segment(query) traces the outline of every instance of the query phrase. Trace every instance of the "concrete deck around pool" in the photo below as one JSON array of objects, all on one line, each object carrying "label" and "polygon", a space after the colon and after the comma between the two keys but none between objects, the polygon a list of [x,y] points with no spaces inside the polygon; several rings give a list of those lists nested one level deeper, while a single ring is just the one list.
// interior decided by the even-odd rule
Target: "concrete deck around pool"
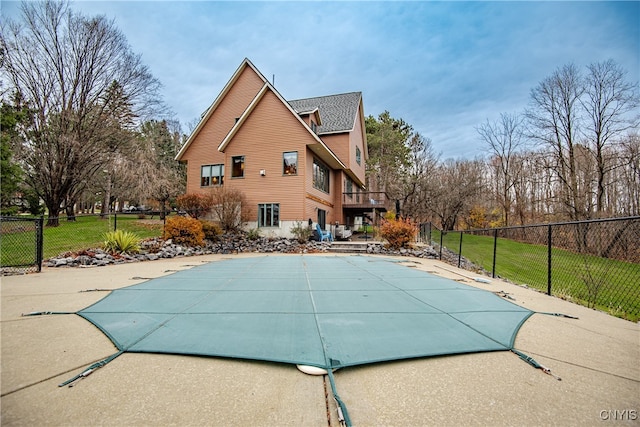
[{"label": "concrete deck around pool", "polygon": [[[70,388],[57,385],[115,352],[112,342],[89,322],[75,315],[21,317],[22,313],[46,310],[75,312],[105,297],[106,291],[79,292],[90,289],[116,289],[229,256],[212,255],[87,269],[46,269],[39,274],[1,278],[1,425],[159,425],[317,426],[338,425],[328,380],[300,373],[293,365],[202,357],[126,353]],[[579,317],[578,320],[534,314],[521,328],[514,346],[551,369],[562,382],[533,368],[509,351],[446,356],[344,368],[334,373],[338,390],[355,426],[399,425],[640,425],[640,329],[639,325],[497,280],[487,285],[466,279],[471,274],[435,260],[396,258],[406,265],[481,288],[509,293],[519,305],[538,312],[559,312]]]}]

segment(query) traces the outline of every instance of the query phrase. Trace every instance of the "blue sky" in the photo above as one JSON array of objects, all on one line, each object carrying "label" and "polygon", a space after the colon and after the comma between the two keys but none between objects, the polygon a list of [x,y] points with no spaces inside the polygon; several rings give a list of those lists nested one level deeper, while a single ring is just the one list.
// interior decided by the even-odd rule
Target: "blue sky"
[{"label": "blue sky", "polygon": [[[630,82],[640,80],[640,2],[378,2],[260,1],[256,2],[172,1],[75,1],[72,7],[89,15],[103,14],[113,18],[132,46],[163,85],[164,98],[185,129],[208,107],[245,57],[249,58],[268,79],[275,77],[275,86],[287,100],[354,91],[363,91],[365,114],[376,116],[385,110],[409,123],[424,136],[430,138],[441,158],[470,158],[486,152],[475,128],[487,120],[497,120],[501,112],[516,113],[527,107],[531,89],[560,66],[573,63],[582,68],[590,63],[613,59],[626,69]],[[3,15],[15,16],[17,4],[2,1]]]}]

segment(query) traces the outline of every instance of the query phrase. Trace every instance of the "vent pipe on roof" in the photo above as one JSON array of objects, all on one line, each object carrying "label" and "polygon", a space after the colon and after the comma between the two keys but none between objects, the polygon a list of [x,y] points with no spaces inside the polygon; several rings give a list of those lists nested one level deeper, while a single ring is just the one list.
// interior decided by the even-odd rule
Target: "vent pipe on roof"
[{"label": "vent pipe on roof", "polygon": [[275,86],[275,74],[273,74],[272,77],[272,86],[276,87]]}]

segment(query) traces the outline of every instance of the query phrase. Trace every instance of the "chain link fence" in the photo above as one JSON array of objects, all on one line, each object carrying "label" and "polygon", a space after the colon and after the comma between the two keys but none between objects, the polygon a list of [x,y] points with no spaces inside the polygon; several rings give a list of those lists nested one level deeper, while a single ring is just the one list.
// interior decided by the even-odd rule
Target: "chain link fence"
[{"label": "chain link fence", "polygon": [[[95,214],[77,215],[72,218],[63,217],[51,218],[2,217],[0,231],[0,264],[3,274],[10,274],[40,271],[43,260],[63,254],[83,251],[89,249],[102,247],[107,232],[118,230],[133,232],[142,239],[162,236],[166,215],[162,215],[158,212],[148,211],[132,213],[116,213],[107,215]],[[46,225],[56,221],[59,225],[55,226]]]},{"label": "chain link fence", "polygon": [[421,224],[420,237],[425,241],[430,241],[439,248],[441,260],[443,248],[456,254],[459,268],[465,259],[489,272],[492,277],[500,277],[590,307],[606,311],[616,316],[635,321],[640,320],[640,217],[623,218],[488,229],[443,232],[429,224]]},{"label": "chain link fence", "polygon": [[43,256],[43,218],[30,218],[0,217],[0,266],[3,274],[17,274],[41,271],[41,267]]},{"label": "chain link fence", "polygon": [[[493,277],[500,277],[586,306],[603,310],[617,316],[636,321],[640,319],[640,217],[475,230],[442,232],[429,223],[419,225],[421,241],[433,243],[443,259],[443,250],[457,258],[458,267],[466,260],[487,271]],[[47,218],[2,217],[0,221],[0,265],[3,274],[40,271],[43,260],[66,253],[101,247],[105,239],[105,233],[115,230],[131,231],[143,239],[163,236],[165,215],[155,212],[124,213],[106,215],[77,215],[72,221],[65,217],[58,218],[58,227],[46,226]]]}]

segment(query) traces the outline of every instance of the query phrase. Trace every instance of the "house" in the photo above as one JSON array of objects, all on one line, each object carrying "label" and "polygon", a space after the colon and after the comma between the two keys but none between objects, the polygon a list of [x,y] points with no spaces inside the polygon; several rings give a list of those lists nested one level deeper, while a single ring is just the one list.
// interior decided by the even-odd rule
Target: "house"
[{"label": "house", "polygon": [[176,160],[187,163],[187,193],[204,193],[213,187],[222,185],[242,190],[249,204],[250,220],[248,228],[261,228],[265,235],[290,236],[290,230],[296,223],[311,220],[329,232],[336,224],[353,225],[362,220],[364,212],[370,210],[372,198],[365,191],[365,163],[367,159],[367,148],[362,93],[356,92],[287,101],[249,60],[245,58],[213,103],[202,116],[201,120],[178,154]]}]

